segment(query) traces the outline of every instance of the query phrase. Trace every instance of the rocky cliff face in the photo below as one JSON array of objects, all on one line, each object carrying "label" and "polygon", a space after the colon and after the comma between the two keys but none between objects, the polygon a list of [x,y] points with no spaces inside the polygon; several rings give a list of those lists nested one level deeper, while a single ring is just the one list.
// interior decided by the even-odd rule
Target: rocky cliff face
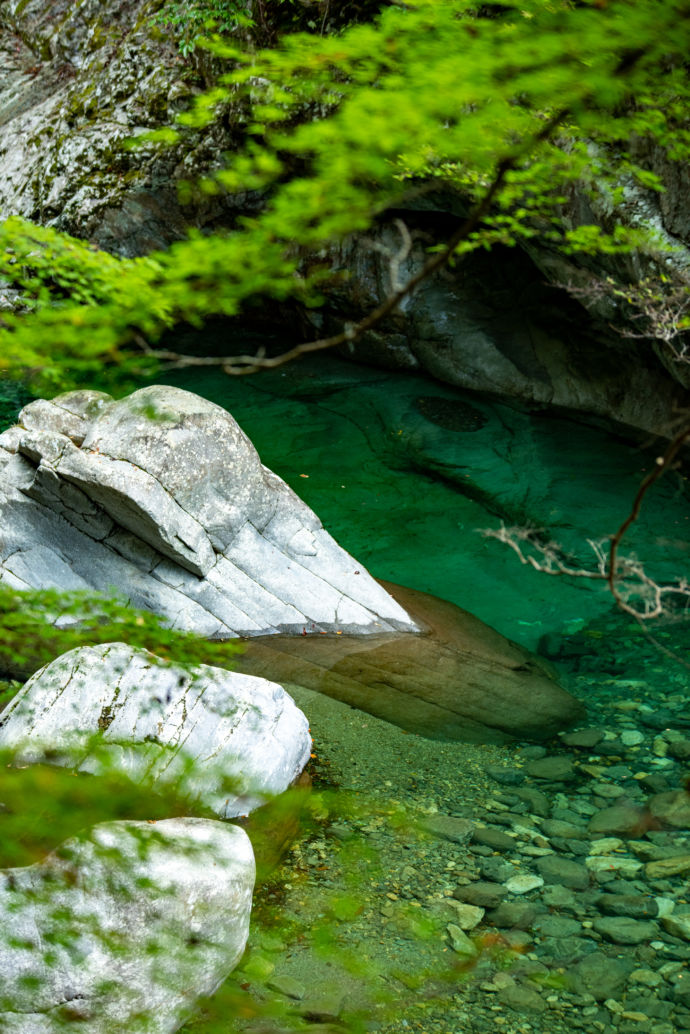
[{"label": "rocky cliff face", "polygon": [[[350,354],[363,361],[392,368],[425,371],[445,383],[538,407],[557,407],[620,422],[655,434],[668,435],[672,414],[683,405],[686,367],[672,362],[648,340],[625,338],[608,324],[615,314],[608,305],[594,304],[592,313],[572,298],[561,285],[570,282],[582,285],[595,274],[550,251],[527,256],[521,249],[497,248],[467,257],[451,271],[438,274],[421,283],[411,299],[406,299],[399,313],[349,347]],[[373,309],[390,291],[390,256],[400,248],[400,236],[393,223],[380,227],[374,240],[347,240],[335,254],[335,266],[347,274],[347,279],[332,300],[326,326],[330,330]],[[450,213],[408,212],[404,219],[417,242],[398,270],[401,280],[417,274],[426,258],[425,247],[430,239],[451,236],[454,220]],[[446,223],[439,228],[439,214]]]},{"label": "rocky cliff face", "polygon": [[189,225],[202,225],[218,217],[218,207],[208,204],[182,209],[177,200],[176,181],[218,160],[221,145],[212,132],[195,141],[190,152],[154,147],[128,151],[123,142],[172,121],[179,110],[187,106],[192,91],[188,73],[175,48],[153,21],[161,0],[0,0],[0,217],[18,215],[65,230],[106,249],[132,256],[163,247],[182,235]]},{"label": "rocky cliff face", "polygon": [[[124,141],[171,122],[193,93],[189,70],[154,22],[161,0],[0,0],[0,207],[0,217],[16,214],[63,229],[111,251],[131,256],[162,247],[183,235],[188,227],[224,224],[248,198],[206,199],[184,207],[178,201],[177,183],[219,163],[231,143],[232,129],[218,125],[177,148],[123,149]],[[572,301],[562,289],[546,289],[545,283],[587,285],[593,277],[611,274],[625,278],[660,272],[628,255],[585,268],[537,242],[528,255],[500,250],[466,259],[452,273],[444,272],[424,283],[403,311],[352,349],[355,357],[378,364],[424,370],[447,383],[539,406],[555,406],[612,419],[655,433],[668,434],[670,414],[683,404],[690,367],[678,363],[655,341],[619,338],[608,326],[617,316],[610,300],[588,300],[588,309]],[[677,249],[668,262],[685,275],[690,267],[690,218],[687,204],[688,172],[657,149],[641,157],[663,180],[667,191],[661,195],[629,185],[623,209],[593,211],[583,196],[572,196],[567,216],[572,224],[619,219],[632,224],[650,223]],[[345,242],[332,256],[335,266],[348,270],[349,283],[334,295],[323,319],[331,326],[365,313],[389,292],[389,260],[380,246],[399,248],[394,223],[381,227],[376,246],[361,238]],[[414,273],[424,258],[425,232],[440,240],[451,233],[457,200],[447,198],[425,203],[427,211],[403,213],[407,224],[420,235],[399,272]]]}]

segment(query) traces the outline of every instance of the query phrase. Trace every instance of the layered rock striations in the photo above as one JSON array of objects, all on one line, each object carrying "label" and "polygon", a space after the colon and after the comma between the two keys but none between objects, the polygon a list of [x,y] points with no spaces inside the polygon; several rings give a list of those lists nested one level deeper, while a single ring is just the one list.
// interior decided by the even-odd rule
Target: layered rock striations
[{"label": "layered rock striations", "polygon": [[99,392],[74,392],[29,404],[20,414],[18,424],[0,435],[0,581],[17,588],[115,591],[135,606],[160,613],[174,627],[217,638],[279,633],[415,631],[416,625],[399,604],[330,537],[314,514],[281,479],[264,467],[251,443],[227,411],[182,389],[153,385],[117,402]]},{"label": "layered rock striations", "polygon": [[11,751],[16,762],[35,763],[45,760],[96,773],[111,765],[131,778],[170,788],[223,819],[244,815],[289,787],[299,776],[310,758],[311,742],[307,719],[280,685],[266,680],[205,665],[186,670],[122,643],[112,643],[95,647],[81,647],[62,655],[35,674],[0,715],[0,751]]}]

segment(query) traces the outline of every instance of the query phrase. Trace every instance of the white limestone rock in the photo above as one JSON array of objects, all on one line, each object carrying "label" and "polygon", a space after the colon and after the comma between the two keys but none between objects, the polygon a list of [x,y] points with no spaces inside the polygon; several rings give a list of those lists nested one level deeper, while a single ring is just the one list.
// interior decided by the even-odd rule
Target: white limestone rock
[{"label": "white limestone rock", "polygon": [[54,442],[35,436],[21,438],[19,452],[39,463],[39,473],[48,467],[57,475],[58,481],[77,486],[83,494],[100,506],[117,525],[130,531],[181,566],[201,576],[207,574],[217,559],[208,537],[200,523],[177,504],[156,478],[137,466],[80,449],[63,439],[61,452],[57,453]]},{"label": "white limestone rock", "polygon": [[38,865],[0,871],[0,1029],[5,1034],[53,1034],[72,1029],[88,1034],[143,1030],[150,1034],[170,1034],[182,1025],[198,997],[211,994],[238,963],[246,944],[255,874],[253,851],[247,835],[239,827],[209,819],[177,818],[154,822],[121,821],[98,824],[84,836],[67,841]]},{"label": "white limestone rock", "polygon": [[[18,760],[30,763],[49,757],[51,762],[94,772],[102,768],[101,748],[107,760],[136,780],[145,779],[172,786],[226,818],[245,814],[286,789],[304,769],[312,749],[307,719],[282,687],[267,680],[204,665],[188,670],[165,664],[150,653],[118,642],[94,647],[81,647],[62,655],[35,674],[0,715],[0,750],[12,750]],[[98,739],[98,753],[93,752],[94,737]]]},{"label": "white limestone rock", "polygon": [[28,431],[52,431],[68,437],[77,445],[81,445],[89,427],[91,421],[104,407],[112,402],[112,398],[105,393],[92,390],[79,390],[66,393],[52,401],[36,400],[22,409],[22,426]]},{"label": "white limestone rock", "polygon": [[175,627],[218,638],[286,632],[291,633],[416,631],[416,625],[399,604],[325,531],[317,517],[282,480],[264,466],[251,443],[227,411],[189,392],[169,386],[151,386],[117,402],[100,392],[79,391],[31,403],[21,411],[18,424],[0,436],[0,580],[19,588],[88,588],[111,594],[114,587],[134,605],[161,613]]}]

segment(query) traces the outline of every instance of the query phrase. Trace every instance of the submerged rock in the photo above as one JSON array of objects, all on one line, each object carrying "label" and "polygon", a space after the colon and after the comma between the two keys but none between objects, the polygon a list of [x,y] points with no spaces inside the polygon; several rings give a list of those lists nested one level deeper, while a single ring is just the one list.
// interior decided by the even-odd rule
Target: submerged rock
[{"label": "submerged rock", "polygon": [[660,827],[684,830],[690,829],[690,793],[685,789],[654,794],[649,801],[649,811],[652,817]]},{"label": "submerged rock", "polygon": [[83,837],[67,841],[38,865],[0,872],[0,916],[4,933],[0,945],[0,1027],[5,1034],[54,1034],[74,1027],[85,1034],[144,1029],[150,1034],[167,1034],[180,1028],[199,996],[211,994],[238,963],[247,941],[254,877],[254,859],[248,836],[236,826],[207,819],[175,818],[154,823],[127,821],[98,824]]},{"label": "submerged rock", "polygon": [[167,618],[172,626],[216,638],[283,632],[377,632],[417,628],[400,605],[324,530],[318,518],[281,479],[263,466],[252,444],[225,409],[175,387],[152,386],[116,402],[99,392],[78,391],[30,404],[21,411],[18,424],[0,435],[0,509],[4,532],[0,546],[0,581],[17,588],[92,589],[110,594],[114,585],[133,606],[151,609]]},{"label": "submerged rock", "polygon": [[[244,814],[286,789],[299,775],[309,759],[311,744],[307,720],[282,687],[268,681],[204,665],[188,670],[164,664],[147,651],[118,643],[74,649],[34,674],[0,717],[0,749],[12,750],[20,761],[33,762],[49,758],[51,762],[72,765],[83,771],[98,771],[105,760],[136,780],[144,778],[169,785],[225,818]],[[99,740],[96,755],[92,750],[94,736]]]},{"label": "submerged rock", "polygon": [[304,686],[319,691],[409,730],[433,738],[471,742],[506,742],[513,738],[546,739],[584,715],[583,705],[558,685],[545,663],[454,604],[414,590],[383,583],[422,628],[422,634],[410,635],[287,637],[263,637],[251,639],[235,662],[237,670]]}]

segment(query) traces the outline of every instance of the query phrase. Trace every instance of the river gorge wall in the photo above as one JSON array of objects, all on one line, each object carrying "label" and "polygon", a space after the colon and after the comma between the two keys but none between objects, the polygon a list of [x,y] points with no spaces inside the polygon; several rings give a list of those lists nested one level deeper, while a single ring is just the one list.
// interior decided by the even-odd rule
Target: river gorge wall
[{"label": "river gorge wall", "polygon": [[[165,247],[193,227],[208,230],[228,225],[257,200],[249,196],[198,197],[183,206],[178,197],[178,183],[221,165],[238,128],[230,115],[173,147],[124,148],[125,140],[171,123],[203,84],[203,75],[186,62],[155,19],[161,0],[3,0],[0,11],[0,217],[17,215],[61,229],[110,251],[131,257]],[[683,407],[690,370],[657,341],[623,336],[611,327],[621,322],[613,299],[590,297],[585,306],[568,295],[563,284],[583,288],[609,274],[624,281],[659,274],[662,268],[639,256],[613,256],[579,263],[534,238],[527,253],[514,247],[468,256],[453,269],[428,278],[397,313],[348,350],[361,361],[390,368],[422,371],[449,384],[535,407],[556,407],[625,424],[654,434],[669,435],[674,412]],[[317,314],[275,312],[274,327],[313,337],[362,316],[390,292],[390,253],[401,245],[394,217],[369,234],[344,241],[327,255],[334,268],[348,274]],[[594,211],[585,196],[572,195],[564,218],[571,224],[649,224],[675,248],[664,269],[685,277],[690,266],[689,172],[656,149],[645,154],[640,155],[666,186],[661,195],[629,185],[620,208]],[[401,276],[419,270],[429,243],[448,238],[462,213],[462,199],[439,193],[393,215],[404,220],[415,242],[400,267]]]}]

